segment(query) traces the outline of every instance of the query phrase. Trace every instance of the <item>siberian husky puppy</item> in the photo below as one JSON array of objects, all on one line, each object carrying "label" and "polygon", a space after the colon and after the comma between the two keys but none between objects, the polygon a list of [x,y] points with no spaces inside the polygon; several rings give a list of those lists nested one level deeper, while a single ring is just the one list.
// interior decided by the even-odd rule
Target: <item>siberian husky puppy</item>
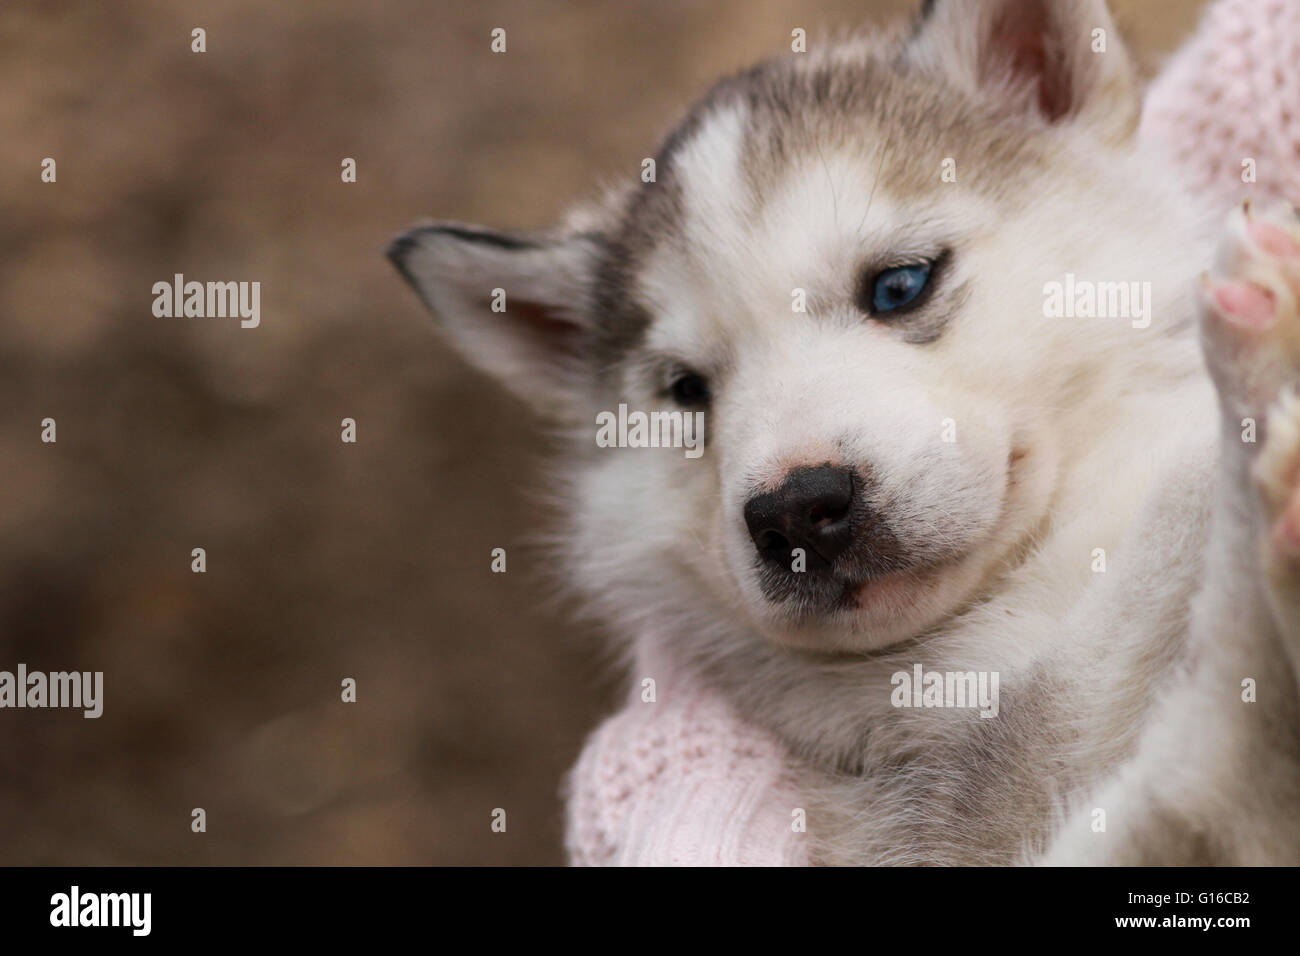
[{"label": "siberian husky puppy", "polygon": [[[652,169],[548,234],[524,235],[449,223],[416,228],[393,241],[389,255],[460,351],[556,425],[566,580],[635,657],[673,659],[787,744],[799,763],[818,862],[997,864],[1024,862],[1141,864],[1300,863],[1300,404],[1291,392],[1300,371],[1300,218],[1288,210],[1208,210],[1173,185],[1168,169],[1135,147],[1142,89],[1103,0],[936,0],[903,29],[773,59],[713,87],[660,146]],[[637,412],[665,440],[706,424],[704,454],[663,447],[607,447],[597,438],[618,414],[620,445],[643,445],[626,425]]]}]

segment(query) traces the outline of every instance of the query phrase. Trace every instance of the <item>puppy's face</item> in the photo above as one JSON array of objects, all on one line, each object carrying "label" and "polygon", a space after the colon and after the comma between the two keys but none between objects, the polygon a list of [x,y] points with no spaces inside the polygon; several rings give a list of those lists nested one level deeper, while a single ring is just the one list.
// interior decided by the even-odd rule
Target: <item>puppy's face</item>
[{"label": "puppy's face", "polygon": [[[1067,273],[1126,279],[1152,237],[1121,238],[1135,189],[1117,170],[1138,111],[1131,68],[1102,4],[1020,0],[936,4],[904,37],[775,61],[718,86],[687,118],[656,157],[656,176],[554,236],[525,238],[446,224],[413,231],[395,241],[391,254],[467,357],[566,426],[570,563],[595,600],[625,619],[692,610],[743,622],[775,642],[825,651],[868,651],[914,636],[980,597],[1028,546],[1047,520],[1073,435],[1063,433],[1080,397],[1096,387],[1134,330],[1125,322],[1085,324],[1043,317],[1043,283]],[[698,458],[672,448],[597,448],[597,414],[623,403],[632,411],[703,413],[706,451]],[[1093,29],[1108,31],[1108,52],[1092,52]],[[493,311],[494,289],[504,292],[504,311]]]}]

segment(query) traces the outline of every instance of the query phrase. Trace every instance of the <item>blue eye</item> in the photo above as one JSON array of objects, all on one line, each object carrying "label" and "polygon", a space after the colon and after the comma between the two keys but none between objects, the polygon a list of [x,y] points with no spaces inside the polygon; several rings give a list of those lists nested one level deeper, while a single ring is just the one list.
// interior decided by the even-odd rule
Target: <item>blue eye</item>
[{"label": "blue eye", "polygon": [[914,302],[925,289],[930,277],[933,263],[926,263],[903,266],[887,269],[877,274],[872,283],[871,307],[873,312],[882,313],[897,310]]}]

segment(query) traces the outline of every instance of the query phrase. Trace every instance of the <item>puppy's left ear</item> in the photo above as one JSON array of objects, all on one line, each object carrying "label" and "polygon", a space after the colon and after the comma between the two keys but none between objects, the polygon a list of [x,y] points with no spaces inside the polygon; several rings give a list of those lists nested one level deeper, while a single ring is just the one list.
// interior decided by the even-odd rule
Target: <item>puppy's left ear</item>
[{"label": "puppy's left ear", "polygon": [[904,55],[905,62],[942,75],[961,89],[972,92],[1004,113],[1047,124],[1086,123],[1104,140],[1118,145],[1134,135],[1140,117],[1141,89],[1137,68],[1116,27],[1104,0],[926,0]]},{"label": "puppy's left ear", "polygon": [[577,399],[590,384],[590,369],[584,358],[591,323],[590,294],[602,247],[599,237],[591,234],[537,236],[500,232],[448,222],[410,230],[391,241],[387,255],[432,312],[445,339],[468,361],[542,413],[561,418],[574,409]]}]

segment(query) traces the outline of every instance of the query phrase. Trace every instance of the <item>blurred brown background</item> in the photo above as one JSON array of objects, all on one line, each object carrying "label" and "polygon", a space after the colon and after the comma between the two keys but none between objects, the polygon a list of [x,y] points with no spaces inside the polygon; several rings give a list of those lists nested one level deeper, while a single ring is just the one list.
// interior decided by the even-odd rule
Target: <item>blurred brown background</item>
[{"label": "blurred brown background", "polygon": [[[587,733],[614,703],[616,683],[597,635],[565,623],[526,543],[541,519],[530,495],[541,448],[527,411],[455,361],[380,252],[391,235],[425,214],[505,226],[540,227],[607,177],[632,176],[679,111],[716,76],[788,47],[790,29],[804,26],[811,41],[912,8],[911,0],[674,0],[459,2],[448,0],[153,2],[6,1],[0,21],[0,669],[104,670],[105,715],[94,721],[69,711],[0,710],[0,863],[50,864],[535,864],[563,862],[560,782]],[[188,279],[261,281],[262,326],[243,330],[236,319],[155,319],[151,286],[179,271]],[[1192,28],[1199,0],[1129,0],[1113,3],[1137,48],[1157,59]],[[510,551],[508,574],[490,574],[489,553],[498,545]],[[358,183],[340,182],[341,158],[357,158]],[[358,444],[340,442],[341,418],[357,419]],[[191,808],[207,809],[208,833],[190,832]],[[489,33],[507,28],[508,53],[490,53]],[[492,808],[508,810],[508,833],[489,831]],[[340,702],[342,678],[358,680],[358,703]],[[58,444],[39,441],[44,417],[57,419]],[[207,549],[207,574],[189,571],[193,547]],[[58,183],[40,182],[40,161],[56,158]],[[207,53],[190,52],[190,30],[207,29]]]}]

